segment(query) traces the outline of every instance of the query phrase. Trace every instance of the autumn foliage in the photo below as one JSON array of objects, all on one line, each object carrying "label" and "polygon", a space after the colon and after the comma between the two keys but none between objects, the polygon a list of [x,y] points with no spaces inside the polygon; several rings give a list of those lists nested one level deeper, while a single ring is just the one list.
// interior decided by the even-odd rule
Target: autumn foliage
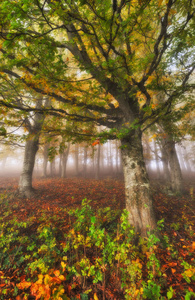
[{"label": "autumn foliage", "polygon": [[128,223],[127,214],[124,208],[124,185],[122,181],[111,179],[102,180],[66,179],[43,179],[35,180],[34,185],[38,190],[35,197],[31,199],[21,199],[13,194],[17,186],[17,180],[13,179],[5,180],[1,179],[1,189],[0,268],[0,299],[20,300],[29,299],[59,300],[64,299],[98,300],[103,299],[194,299],[194,291],[195,269],[194,254],[195,246],[194,237],[193,190],[186,188],[186,196],[169,196],[153,186],[153,195],[160,233],[149,234],[147,239],[137,238],[133,229]]}]

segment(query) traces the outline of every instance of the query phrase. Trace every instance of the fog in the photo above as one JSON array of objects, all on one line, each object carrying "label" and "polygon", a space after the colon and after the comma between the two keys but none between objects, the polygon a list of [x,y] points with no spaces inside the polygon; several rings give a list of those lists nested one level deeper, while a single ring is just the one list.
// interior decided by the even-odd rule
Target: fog
[{"label": "fog", "polygon": [[[41,146],[36,156],[36,158],[33,175],[34,178],[47,177],[80,177],[100,179],[110,177],[123,179],[123,170],[119,142],[113,141],[109,141],[102,145],[98,144],[94,146],[86,146],[85,144],[71,145],[67,154],[67,158],[64,174],[62,174],[62,156],[58,150],[58,146],[52,146],[55,150],[55,155],[49,158],[48,154],[51,147],[47,147],[47,152],[45,155],[44,146]],[[143,141],[144,156],[147,170],[151,180],[158,180],[162,182],[166,182],[165,163],[160,145],[156,141],[147,139]],[[23,163],[24,147],[11,146],[7,145],[0,145],[0,177],[19,177],[22,171]],[[176,144],[176,152],[181,170],[183,179],[186,181],[195,182],[195,159],[194,155],[195,151],[195,142],[187,141],[183,141],[185,142]],[[170,173],[170,165],[168,162],[168,168]]]}]

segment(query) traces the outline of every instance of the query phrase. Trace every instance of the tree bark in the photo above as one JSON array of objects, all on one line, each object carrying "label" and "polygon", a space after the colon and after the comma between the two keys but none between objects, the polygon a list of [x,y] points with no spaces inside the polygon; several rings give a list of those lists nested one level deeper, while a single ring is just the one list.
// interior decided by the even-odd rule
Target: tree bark
[{"label": "tree bark", "polygon": [[150,186],[148,177],[143,156],[143,151],[142,146],[141,135],[140,131],[129,138],[121,141],[122,147],[122,151],[121,149],[122,156],[124,175],[125,184],[126,204],[126,208],[129,213],[129,220],[130,224],[134,226],[136,231],[143,236],[147,236],[147,232],[153,230],[156,226],[156,222],[152,204],[152,198],[150,192]]},{"label": "tree bark", "polygon": [[119,151],[118,142],[116,139],[115,143],[116,155],[116,177],[118,175],[119,167],[118,168],[119,155]]},{"label": "tree bark", "polygon": [[[33,117],[29,116],[29,119],[25,119],[25,123],[29,131],[29,137],[26,141],[22,172],[19,180],[19,184],[18,189],[20,194],[25,197],[30,197],[32,196],[34,191],[32,187],[32,178],[35,161],[36,154],[39,148],[39,138],[44,120],[45,117],[42,114],[36,113]],[[41,99],[37,99],[36,106],[36,108],[40,108],[43,104],[43,98],[39,98]],[[45,102],[45,106],[47,106],[50,100],[46,99]]]},{"label": "tree bark", "polygon": [[186,152],[186,147],[182,147],[181,150],[181,151],[183,154],[183,156],[186,167],[187,170],[186,170],[188,174],[191,174],[192,173],[192,169],[189,161],[189,157],[187,151]]},{"label": "tree bark", "polygon": [[47,177],[47,171],[48,157],[48,153],[49,145],[48,143],[44,145],[43,156],[43,177]]},{"label": "tree bark", "polygon": [[95,174],[95,178],[97,181],[100,177],[100,144],[98,144],[97,147],[97,156],[96,161]]},{"label": "tree bark", "polygon": [[22,196],[27,197],[31,197],[34,191],[32,185],[32,178],[35,161],[36,154],[38,150],[39,139],[40,138],[36,136],[26,141],[24,157],[23,165],[23,169],[19,180],[19,192]]},{"label": "tree bark", "polygon": [[180,166],[176,151],[175,147],[175,143],[169,136],[166,140],[165,147],[167,154],[170,167],[171,183],[171,187],[172,191],[178,193],[182,193],[183,189],[183,180]]},{"label": "tree bark", "polygon": [[79,148],[78,144],[75,144],[75,172],[76,174],[74,175],[78,176],[79,174]]},{"label": "tree bark", "polygon": [[156,177],[159,181],[160,178],[160,174],[162,173],[160,173],[159,158],[158,151],[157,147],[156,142],[157,141],[153,140],[154,149],[154,153],[156,166],[156,170],[157,174]]},{"label": "tree bark", "polygon": [[67,148],[65,148],[63,154],[62,152],[62,157],[61,172],[61,177],[64,178],[66,177],[66,173],[68,157],[70,147],[70,143],[69,142]]},{"label": "tree bark", "polygon": [[160,146],[161,154],[161,158],[163,165],[163,171],[164,179],[167,185],[170,187],[171,178],[169,168],[168,156],[166,151],[163,145]]},{"label": "tree bark", "polygon": [[87,146],[84,146],[84,156],[83,171],[83,175],[85,179],[87,176],[87,153],[88,155],[87,150]]}]

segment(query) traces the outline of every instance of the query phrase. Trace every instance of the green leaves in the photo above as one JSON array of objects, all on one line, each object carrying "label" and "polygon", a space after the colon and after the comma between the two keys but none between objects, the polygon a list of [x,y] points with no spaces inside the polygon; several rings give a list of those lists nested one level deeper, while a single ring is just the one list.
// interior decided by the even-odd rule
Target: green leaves
[{"label": "green leaves", "polygon": [[4,129],[6,128],[1,126],[0,129],[0,136],[4,136],[5,137],[7,133],[6,129]]}]

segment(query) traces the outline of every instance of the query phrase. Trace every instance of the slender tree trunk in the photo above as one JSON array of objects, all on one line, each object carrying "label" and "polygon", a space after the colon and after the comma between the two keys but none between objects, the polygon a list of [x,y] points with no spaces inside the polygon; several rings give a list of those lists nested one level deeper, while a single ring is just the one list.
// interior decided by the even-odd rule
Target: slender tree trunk
[{"label": "slender tree trunk", "polygon": [[43,177],[47,177],[47,171],[48,157],[48,152],[49,144],[45,144],[44,146],[43,155]]},{"label": "slender tree trunk", "polygon": [[85,179],[87,176],[87,146],[84,146],[84,160],[83,171],[83,175]]},{"label": "slender tree trunk", "polygon": [[144,141],[144,158],[147,172],[150,174],[150,168],[151,156],[151,152],[149,142],[147,136],[145,136]]},{"label": "slender tree trunk", "polygon": [[116,153],[116,175],[118,175],[119,169],[118,163],[119,159],[119,153],[118,142],[116,139],[115,143]]},{"label": "slender tree trunk", "polygon": [[150,186],[148,177],[143,156],[143,150],[142,148],[141,133],[139,132],[134,135],[128,140],[121,140],[122,146],[122,156],[124,175],[125,184],[126,204],[126,208],[129,213],[129,223],[135,227],[136,232],[141,233],[142,236],[147,236],[147,231],[152,230],[156,227],[156,222],[154,214],[152,202],[152,198],[150,192]]},{"label": "slender tree trunk", "polygon": [[38,150],[39,138],[36,136],[26,141],[24,157],[22,173],[21,173],[19,181],[19,193],[23,196],[27,197],[31,197],[33,193],[32,182],[32,178],[35,161],[36,154]]},{"label": "slender tree trunk", "polygon": [[119,150],[119,171],[122,175],[123,174],[123,170],[122,159],[122,155],[121,146],[121,142],[119,146],[120,147]]},{"label": "slender tree trunk", "polygon": [[70,143],[69,142],[67,148],[65,148],[63,154],[62,152],[62,157],[61,172],[61,177],[64,178],[66,177],[67,164],[69,151],[70,147]]},{"label": "slender tree trunk", "polygon": [[95,179],[97,179],[97,181],[100,177],[100,144],[98,144],[97,147],[97,157],[96,161],[95,174]]},{"label": "slender tree trunk", "polygon": [[160,173],[159,158],[158,151],[157,147],[156,142],[157,141],[153,140],[154,150],[155,160],[156,164],[156,168],[157,176],[156,176],[158,180],[160,177]]},{"label": "slender tree trunk", "polygon": [[186,163],[185,163],[182,151],[182,148],[181,147],[177,147],[177,154],[178,158],[181,168],[182,173],[188,173],[186,172],[187,170]]},{"label": "slender tree trunk", "polygon": [[170,188],[171,176],[170,177],[169,165],[167,153],[163,145],[160,146],[161,154],[161,158],[163,165],[163,171],[164,179],[169,188]]},{"label": "slender tree trunk", "polygon": [[113,172],[113,163],[112,148],[112,143],[113,142],[109,141],[109,153],[110,163],[110,167],[111,175]]},{"label": "slender tree trunk", "polygon": [[173,192],[181,193],[183,190],[183,180],[180,166],[176,151],[175,147],[175,143],[169,136],[166,140],[166,150],[170,167],[171,183],[171,187]]},{"label": "slender tree trunk", "polygon": [[75,144],[75,171],[77,177],[79,173],[79,149],[78,144]]},{"label": "slender tree trunk", "polygon": [[186,166],[186,170],[188,174],[191,174],[192,173],[192,169],[190,164],[188,154],[185,147],[183,148],[182,146],[181,150],[183,154],[184,161]]}]

